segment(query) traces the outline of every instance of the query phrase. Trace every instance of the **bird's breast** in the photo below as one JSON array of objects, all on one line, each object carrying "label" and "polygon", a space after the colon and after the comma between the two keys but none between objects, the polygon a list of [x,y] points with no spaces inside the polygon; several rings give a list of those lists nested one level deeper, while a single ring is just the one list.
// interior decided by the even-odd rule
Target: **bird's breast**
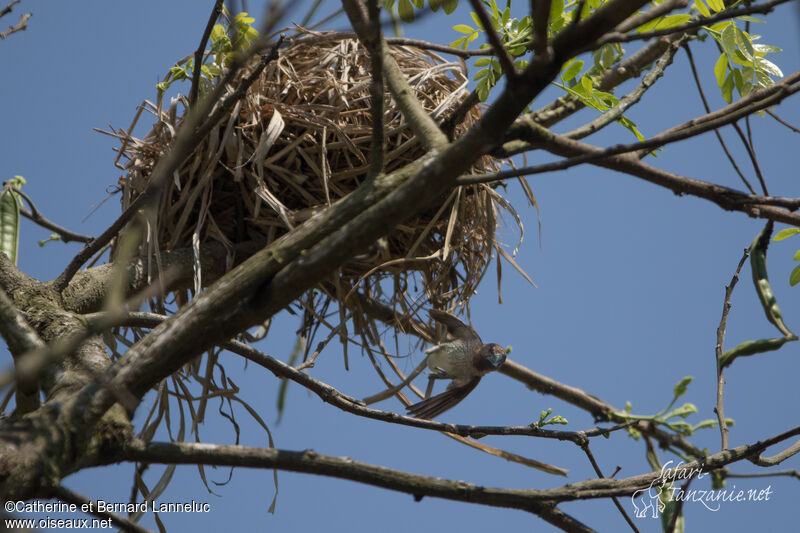
[{"label": "bird's breast", "polygon": [[474,373],[470,367],[467,347],[462,343],[454,342],[456,343],[445,343],[429,348],[426,352],[428,355],[428,367],[432,369],[440,369],[452,378],[470,376]]}]

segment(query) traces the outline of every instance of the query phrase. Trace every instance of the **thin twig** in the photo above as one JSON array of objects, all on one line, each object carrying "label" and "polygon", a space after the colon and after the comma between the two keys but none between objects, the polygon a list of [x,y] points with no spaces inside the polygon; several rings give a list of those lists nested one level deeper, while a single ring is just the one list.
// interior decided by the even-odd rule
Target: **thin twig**
[{"label": "thin twig", "polygon": [[82,509],[89,509],[88,514],[96,516],[100,518],[109,520],[118,526],[121,530],[134,533],[149,533],[149,530],[130,520],[126,517],[118,514],[103,510],[97,510],[92,500],[61,485],[52,488],[52,496],[65,502],[74,504]]},{"label": "thin twig", "polygon": [[[682,513],[682,511],[686,498],[677,498],[671,517],[670,522],[665,529],[665,533],[678,533],[676,529],[677,522]],[[680,490],[682,494],[686,494],[690,485],[694,478],[690,478],[685,481]],[[683,532],[683,528],[681,528],[679,533]]]},{"label": "thin twig", "polygon": [[313,17],[318,9],[322,5],[322,0],[315,0],[313,5],[309,9],[304,16],[299,26],[306,26]]},{"label": "thin twig", "polygon": [[783,476],[788,477],[792,477],[800,480],[800,471],[793,469],[791,470],[776,471],[768,472],[746,473],[732,473],[728,472],[725,474],[725,478],[752,478],[775,477]]},{"label": "thin twig", "polygon": [[[587,440],[580,444],[581,448],[587,456],[597,476],[602,479],[605,478],[589,447],[589,442]],[[639,533],[639,530],[633,521],[620,503],[616,496],[612,496],[611,499],[614,504],[630,527],[632,531]]]},{"label": "thin twig", "polygon": [[479,0],[469,0],[472,6],[481,23],[496,56],[497,56],[503,71],[508,77],[509,81],[512,82],[518,77],[518,73],[513,63],[513,61],[501,38],[496,31],[483,3]]},{"label": "thin twig", "polygon": [[784,450],[772,456],[766,457],[759,455],[750,459],[752,463],[762,467],[770,467],[779,464],[785,460],[799,453],[800,453],[800,441],[798,441]]},{"label": "thin twig", "polygon": [[6,30],[0,33],[0,40],[4,40],[10,35],[19,31],[23,31],[27,29],[27,23],[29,19],[33,16],[32,13],[24,13],[20,15],[20,18],[17,24],[13,26],[11,26]]},{"label": "thin twig", "polygon": [[194,105],[197,99],[201,74],[202,61],[207,43],[214,26],[222,11],[223,5],[223,0],[216,0],[199,45],[194,54],[194,66],[192,78],[192,83],[189,95],[189,104],[190,108]]},{"label": "thin twig", "polygon": [[66,243],[73,241],[86,243],[91,241],[94,237],[73,232],[51,221],[42,215],[38,210],[30,197],[26,193],[15,187],[10,188],[22,197],[29,206],[29,210],[23,206],[20,213],[31,221],[44,228],[53,231],[58,234],[62,241]]},{"label": "thin twig", "polygon": [[372,130],[369,151],[369,165],[367,175],[367,180],[383,172],[384,166],[385,144],[384,133],[384,91],[383,68],[383,56],[381,48],[382,35],[380,23],[380,10],[377,0],[368,0],[368,28],[364,33],[368,38],[364,40],[370,60],[371,83],[370,87],[371,109],[370,108]]},{"label": "thin twig", "polygon": [[741,138],[753,166],[762,189],[762,192],[765,196],[769,194],[763,173],[762,173],[755,150],[752,138],[752,134],[750,126],[750,117],[746,115],[745,120],[747,131],[746,137],[737,123],[733,123],[733,126]]},{"label": "thin twig", "polygon": [[708,26],[720,21],[728,20],[745,15],[754,14],[768,14],[777,6],[793,0],[771,0],[763,3],[722,10],[708,17],[697,17],[687,23],[669,28],[647,32],[626,34],[619,32],[609,32],[592,44],[590,49],[595,49],[605,44],[617,42],[621,43],[644,40],[690,31],[704,26]]},{"label": "thin twig", "polygon": [[10,3],[0,10],[0,18],[10,13],[15,5],[20,3],[22,1],[20,0],[12,0]]},{"label": "thin twig", "polygon": [[[697,70],[695,61],[689,45],[685,43],[684,48],[688,58],[691,71],[697,88],[705,109],[706,113],[710,113],[711,109],[704,92]],[[736,172],[747,188],[752,194],[756,194],[754,189],[742,172],[728,149],[726,144],[719,130],[715,128],[714,132],[726,156]]]},{"label": "thin twig", "polygon": [[[490,183],[498,180],[532,174],[564,169],[587,162],[628,174],[669,189],[679,194],[690,194],[712,201],[724,209],[742,211],[753,217],[769,219],[793,225],[800,225],[800,215],[772,206],[780,206],[793,211],[800,205],[800,198],[785,198],[765,197],[749,194],[730,188],[707,182],[678,175],[644,163],[633,154],[619,155],[641,145],[651,145],[650,141],[628,145],[619,145],[606,149],[599,148],[555,134],[533,123],[530,123],[529,140],[538,139],[535,143],[551,152],[568,158],[563,161],[494,173],[458,177],[456,185],[465,185],[477,183]],[[659,144],[671,136],[661,136]]]},{"label": "thin twig", "polygon": [[767,108],[766,113],[768,114],[781,124],[785,126],[796,133],[800,133],[800,128],[798,128],[790,124],[782,119],[770,110],[768,109]]},{"label": "thin twig", "polygon": [[640,101],[646,91],[656,83],[663,75],[666,68],[672,64],[675,55],[680,46],[688,37],[684,36],[669,44],[667,50],[648,74],[643,77],[639,85],[632,91],[621,98],[615,106],[589,123],[563,135],[569,138],[574,139],[581,139],[596,132],[620,118],[627,110]]},{"label": "thin twig", "polygon": [[721,450],[728,450],[728,430],[724,413],[724,409],[723,405],[725,380],[723,374],[723,369],[721,364],[728,313],[731,307],[731,296],[734,288],[738,281],[740,272],[749,254],[749,248],[745,248],[742,258],[739,262],[731,281],[725,288],[725,296],[723,304],[723,310],[720,323],[717,329],[717,342],[715,348],[715,352],[717,367],[717,401],[714,410],[718,419],[721,436]]}]

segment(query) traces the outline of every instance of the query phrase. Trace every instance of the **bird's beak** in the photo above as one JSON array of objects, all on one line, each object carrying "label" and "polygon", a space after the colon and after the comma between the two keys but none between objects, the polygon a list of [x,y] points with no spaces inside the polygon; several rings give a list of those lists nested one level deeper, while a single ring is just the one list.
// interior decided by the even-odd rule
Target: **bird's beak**
[{"label": "bird's beak", "polygon": [[492,366],[496,369],[503,365],[506,360],[506,353],[501,353],[499,354],[493,354],[489,355],[488,359]]}]

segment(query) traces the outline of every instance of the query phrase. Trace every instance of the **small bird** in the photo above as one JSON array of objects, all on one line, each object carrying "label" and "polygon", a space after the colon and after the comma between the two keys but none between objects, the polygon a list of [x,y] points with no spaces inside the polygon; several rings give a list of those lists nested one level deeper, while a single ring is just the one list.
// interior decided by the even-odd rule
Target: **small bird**
[{"label": "small bird", "polygon": [[435,379],[453,379],[445,391],[407,407],[409,415],[419,418],[430,419],[446,411],[464,399],[479,383],[482,376],[501,367],[506,359],[506,350],[497,344],[484,344],[476,331],[448,312],[432,309],[430,313],[431,318],[444,325],[451,340],[432,347],[426,350],[427,364],[431,371],[428,390],[429,394]]}]

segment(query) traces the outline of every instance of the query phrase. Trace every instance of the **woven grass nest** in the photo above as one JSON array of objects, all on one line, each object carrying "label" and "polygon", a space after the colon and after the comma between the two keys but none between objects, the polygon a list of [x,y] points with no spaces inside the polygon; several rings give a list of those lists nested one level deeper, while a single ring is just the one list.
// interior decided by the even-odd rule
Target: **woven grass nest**
[{"label": "woven grass nest", "polygon": [[[355,39],[325,39],[323,34],[298,40],[281,50],[279,59],[270,63],[242,100],[185,163],[163,193],[157,223],[146,250],[188,248],[195,237],[200,244],[218,240],[226,245],[248,241],[271,242],[355,189],[365,180],[371,131],[369,57],[364,48]],[[413,312],[425,303],[445,308],[466,305],[491,260],[499,211],[509,211],[519,221],[509,203],[492,187],[483,184],[460,187],[432,203],[422,214],[400,225],[363,255],[353,258],[319,288],[329,298],[343,302],[350,318],[361,321],[364,295],[398,312]],[[461,63],[448,62],[431,52],[408,46],[391,46],[391,51],[426,110],[436,119],[446,118],[468,94],[466,73]],[[123,141],[122,166],[128,173],[121,181],[123,209],[144,190],[155,163],[167,150],[183,117],[176,111],[181,97],[167,110],[145,101],[145,106],[156,115],[156,124],[142,140],[120,130],[114,133]],[[385,95],[386,171],[396,170],[424,154],[387,91]],[[474,107],[455,133],[456,137],[480,117],[480,109]],[[496,168],[491,158],[482,158],[473,172],[485,172]],[[360,297],[344,298],[351,291]]]}]

